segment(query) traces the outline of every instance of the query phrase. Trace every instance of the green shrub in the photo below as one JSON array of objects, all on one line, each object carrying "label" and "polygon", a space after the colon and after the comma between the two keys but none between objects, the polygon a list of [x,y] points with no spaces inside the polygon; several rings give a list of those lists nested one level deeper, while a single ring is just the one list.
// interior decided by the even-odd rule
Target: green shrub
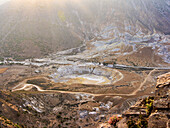
[{"label": "green shrub", "polygon": [[148,117],[151,113],[153,109],[153,104],[154,100],[153,97],[148,97],[146,100],[146,112]]}]

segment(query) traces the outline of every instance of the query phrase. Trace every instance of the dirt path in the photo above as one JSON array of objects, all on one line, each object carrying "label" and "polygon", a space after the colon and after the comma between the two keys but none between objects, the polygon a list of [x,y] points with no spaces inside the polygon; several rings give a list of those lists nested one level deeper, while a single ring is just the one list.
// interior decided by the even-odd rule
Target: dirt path
[{"label": "dirt path", "polygon": [[[12,91],[20,90],[16,88],[20,88],[18,87],[23,88],[24,85],[28,83],[26,83],[28,80],[42,78],[48,80],[50,80],[44,76],[38,76],[36,77],[28,78],[24,79],[24,80],[14,87],[13,86]],[[35,84],[35,86],[36,86],[36,85]],[[21,86],[22,87],[20,87],[20,86]]]},{"label": "dirt path", "polygon": [[144,80],[140,85],[138,89],[137,89],[132,93],[130,94],[132,95],[136,95],[137,92],[140,91],[143,86],[151,75],[152,73],[156,71],[156,69],[155,69],[151,71],[150,72]]},{"label": "dirt path", "polygon": [[[94,96],[127,96],[130,94],[96,94],[84,92],[79,92],[65,91],[50,90],[44,90],[39,87],[39,86],[31,84],[27,84],[23,82],[18,85],[17,86],[16,88],[13,88],[12,90],[13,92],[16,91],[24,90],[27,91],[31,89],[33,87],[37,88],[38,91],[43,92],[54,92],[58,93],[73,94],[86,94]],[[17,88],[18,87],[20,86],[21,86],[21,87],[17,89]]]},{"label": "dirt path", "polygon": [[[130,94],[115,94],[111,93],[105,94],[98,94],[83,92],[79,92],[65,91],[49,90],[44,90],[39,87],[39,86],[31,84],[27,84],[26,81],[29,80],[31,79],[26,79],[13,88],[12,91],[26,90],[27,91],[34,87],[37,88],[38,91],[43,92],[54,92],[59,93],[74,94],[86,94],[94,96],[131,96],[136,95],[137,92],[140,91],[143,86],[154,71],[156,71],[156,69],[155,69],[151,71],[150,72],[144,80],[136,90]],[[41,77],[34,77],[33,79],[39,78],[43,78]],[[46,79],[48,78],[44,77],[42,77]]]}]

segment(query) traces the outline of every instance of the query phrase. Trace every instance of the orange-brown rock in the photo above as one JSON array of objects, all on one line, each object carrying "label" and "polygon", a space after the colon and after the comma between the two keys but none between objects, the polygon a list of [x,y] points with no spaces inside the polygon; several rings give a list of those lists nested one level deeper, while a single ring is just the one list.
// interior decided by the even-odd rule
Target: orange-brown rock
[{"label": "orange-brown rock", "polygon": [[155,87],[159,88],[170,84],[170,72],[167,73],[159,76],[158,75],[157,82],[157,86]]},{"label": "orange-brown rock", "polygon": [[170,110],[170,94],[169,96],[170,92],[170,72],[165,74],[164,74],[158,77],[157,82],[156,90],[155,93],[155,97],[153,105],[155,110],[156,110],[156,112],[150,115],[148,123],[148,128],[169,128],[170,126],[170,112],[169,114]]},{"label": "orange-brown rock", "polygon": [[165,74],[164,74],[158,77],[157,82],[157,84],[155,94],[154,107],[157,109],[166,109],[166,110],[170,109],[170,94],[169,96],[170,90],[170,72]]}]

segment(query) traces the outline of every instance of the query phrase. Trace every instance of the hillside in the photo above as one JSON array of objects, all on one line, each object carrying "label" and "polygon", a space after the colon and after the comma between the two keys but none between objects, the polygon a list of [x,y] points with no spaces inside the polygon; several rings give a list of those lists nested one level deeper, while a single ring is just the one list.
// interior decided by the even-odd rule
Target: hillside
[{"label": "hillside", "polygon": [[[150,126],[156,127],[157,123],[162,126],[166,126],[169,114],[166,110],[169,110],[169,102],[167,96],[169,89],[169,85],[164,84],[165,77],[169,79],[169,74],[161,77],[160,75],[170,72],[170,0],[7,0],[3,0],[4,4],[0,3],[0,126],[10,128],[42,127],[63,128],[96,128],[102,123],[107,122],[113,124],[114,117],[111,115],[117,116],[116,120],[122,119],[117,125],[123,128],[127,127],[127,120],[131,124],[137,125]],[[159,117],[157,112],[161,109],[168,115]],[[161,118],[162,125],[156,122],[156,117]],[[156,85],[157,77],[160,79]],[[150,112],[154,112],[153,117]],[[134,117],[134,120],[128,117]],[[152,108],[155,104],[155,109]]]},{"label": "hillside", "polygon": [[[122,116],[119,115],[119,117],[117,121],[113,118],[111,117],[107,123],[99,124],[101,125],[97,128],[114,128],[114,125],[118,127],[119,128],[161,128],[167,128],[170,126],[170,122],[169,112],[170,108],[169,104],[170,104],[169,98],[170,82],[170,71],[169,73],[163,74],[159,76],[158,76],[155,90],[155,94],[156,95],[143,98],[137,101],[135,105],[131,106],[127,111],[123,112]],[[116,113],[113,117],[117,117]],[[114,119],[117,122],[115,123],[114,124]]]},{"label": "hillside", "polygon": [[[137,43],[143,41],[137,38],[145,33],[148,37],[154,34],[164,34],[168,35],[170,31],[168,26],[170,25],[169,18],[170,20],[169,13],[170,13],[168,0],[126,0],[128,1],[120,0],[105,0],[101,1],[97,0],[88,0],[84,1],[72,0],[68,1],[68,0],[61,1],[51,0],[50,1],[46,0],[13,0],[5,3],[0,6],[0,55],[3,57],[12,57],[16,59],[20,59],[30,57],[41,57],[50,53],[55,53],[55,52],[79,46],[85,41],[97,38],[102,39],[107,39],[115,37],[122,38],[122,36],[125,36],[126,42],[130,41],[131,36],[136,36],[135,39]],[[143,39],[144,42],[153,42],[153,39]]]}]

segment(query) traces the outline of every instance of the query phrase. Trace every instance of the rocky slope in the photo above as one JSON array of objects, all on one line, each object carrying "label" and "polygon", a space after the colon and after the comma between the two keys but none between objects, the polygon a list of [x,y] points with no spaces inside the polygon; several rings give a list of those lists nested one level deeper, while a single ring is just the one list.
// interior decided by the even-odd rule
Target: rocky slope
[{"label": "rocky slope", "polygon": [[[125,77],[113,84],[109,85],[101,85],[95,82],[95,84],[81,83],[77,84],[73,83],[72,84],[66,83],[58,83],[51,81],[51,77],[45,75],[40,73],[39,75],[29,70],[34,70],[26,66],[16,66],[18,67],[13,66],[2,68],[0,77],[1,79],[8,78],[8,81],[5,81],[6,85],[5,84],[3,88],[3,80],[1,88],[7,91],[0,91],[0,110],[4,110],[0,112],[0,123],[5,127],[13,126],[18,125],[22,127],[79,127],[89,127],[96,128],[100,123],[108,120],[108,118],[114,114],[120,114],[131,106],[135,104],[139,99],[139,98],[143,98],[147,95],[154,95],[150,92],[154,90],[154,86],[153,85],[155,76],[159,75],[161,73],[167,72],[167,70],[136,71],[132,71],[120,70],[97,66],[95,70],[91,64],[89,67],[81,67],[73,66],[73,67],[66,65],[67,69],[60,65],[59,68],[53,67],[50,70],[49,67],[42,67],[43,70],[40,72],[48,73],[44,71],[46,70],[52,72],[58,70],[60,77],[72,74],[75,73],[79,74],[81,77],[81,73],[88,73],[90,79],[91,78],[89,72],[96,73],[93,75],[101,75],[109,79],[111,74],[117,70],[116,77],[120,77],[119,76],[120,71]],[[145,107],[138,109],[138,106],[135,106],[129,109],[134,111],[127,113],[127,115],[139,115],[140,112],[136,110],[141,110],[145,116],[146,114]],[[142,77],[147,77],[143,80]],[[142,81],[141,85],[139,81]],[[140,85],[142,87],[137,87]]]},{"label": "rocky slope", "polygon": [[[49,1],[45,0],[31,0],[33,1],[25,0],[26,1],[18,0],[12,0],[0,6],[0,26],[1,28],[0,33],[1,50],[0,52],[1,56],[11,56],[17,59],[21,59],[25,57],[38,57],[61,50],[70,48],[82,45],[82,41],[87,41],[93,39],[97,42],[92,42],[90,45],[103,46],[105,41],[108,44],[112,44],[112,47],[109,46],[111,51],[106,54],[111,55],[124,54],[121,58],[125,55],[124,64],[129,57],[127,54],[129,54],[133,51],[138,52],[133,56],[139,61],[142,57],[142,55],[138,55],[143,47],[156,47],[151,54],[152,56],[159,54],[163,58],[166,63],[169,62],[169,57],[167,53],[169,53],[168,37],[164,35],[169,35],[169,24],[170,26],[169,15],[170,11],[169,6],[169,0],[119,0],[85,0],[87,1],[69,0],[59,1],[53,0]],[[98,49],[93,49],[95,50],[99,52]],[[161,61],[159,58],[156,59]]]},{"label": "rocky slope", "polygon": [[[155,90],[153,85],[156,77],[160,74],[169,72],[170,67],[169,32],[169,0],[77,0],[64,0],[60,1],[52,0],[12,0],[0,6],[0,64],[8,64],[0,67],[0,89],[5,90],[0,92],[0,111],[0,122],[2,126],[7,127],[83,127],[88,127],[95,128],[102,122],[106,121],[112,114],[120,114],[136,103],[139,98],[143,98],[147,95],[152,96]],[[160,77],[160,81],[154,102],[153,101],[153,96],[142,100],[132,107],[124,114],[127,118],[136,116],[130,123],[141,120],[146,123],[151,127],[160,113],[163,113],[161,122],[165,125],[168,117],[166,113],[169,108],[167,108],[168,103],[167,94],[169,87],[161,83],[163,77]],[[146,110],[148,105],[155,106],[157,111],[152,110],[157,114],[150,117],[150,109]],[[123,118],[119,123],[125,127],[127,119]],[[24,59],[28,57],[31,58],[23,61],[15,61],[12,59]],[[140,113],[145,117],[138,120]],[[8,57],[3,61],[3,56]],[[150,124],[147,123],[150,119]]]},{"label": "rocky slope", "polygon": [[[169,128],[170,126],[170,115],[169,110],[170,112],[170,105],[169,107],[170,101],[169,97],[170,98],[169,94],[170,88],[170,72],[159,76],[157,80],[157,83],[155,91],[155,95],[154,97],[150,97],[144,98],[138,101],[135,105],[131,106],[128,110],[123,113],[123,119],[120,120],[117,124],[118,128],[123,128],[127,127],[129,128],[133,127],[152,128]],[[113,127],[112,125],[106,124],[101,124],[100,128],[102,127],[105,128]]]},{"label": "rocky slope", "polygon": [[156,127],[154,128],[163,127],[170,127],[170,112],[169,114],[170,108],[170,73],[168,73],[163,75],[162,75],[158,77],[156,89],[156,92],[153,104],[153,106],[155,110],[155,112],[153,112],[149,117],[148,126],[149,128]]}]

